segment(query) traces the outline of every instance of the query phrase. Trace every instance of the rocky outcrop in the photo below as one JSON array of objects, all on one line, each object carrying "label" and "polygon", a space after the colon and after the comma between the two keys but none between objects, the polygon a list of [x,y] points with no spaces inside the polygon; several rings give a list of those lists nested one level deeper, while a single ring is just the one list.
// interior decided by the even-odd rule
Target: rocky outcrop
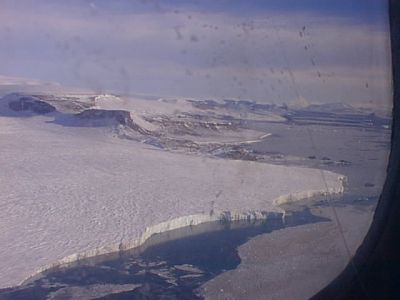
[{"label": "rocky outcrop", "polygon": [[11,110],[19,112],[20,111],[30,111],[37,114],[45,114],[53,112],[57,109],[56,108],[46,102],[34,97],[28,96],[22,96],[18,98],[9,102],[8,105]]},{"label": "rocky outcrop", "polygon": [[93,109],[89,109],[75,115],[79,118],[83,120],[96,122],[95,123],[98,125],[105,121],[103,124],[109,124],[109,122],[114,122],[118,125],[126,126],[131,129],[144,135],[148,135],[152,133],[151,132],[143,128],[134,122],[129,111],[121,110],[113,110]]}]

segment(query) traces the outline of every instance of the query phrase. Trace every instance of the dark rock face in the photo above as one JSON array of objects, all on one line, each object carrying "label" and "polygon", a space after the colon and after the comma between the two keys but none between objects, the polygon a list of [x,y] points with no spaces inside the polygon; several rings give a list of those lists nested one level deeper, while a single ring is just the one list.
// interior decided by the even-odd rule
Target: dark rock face
[{"label": "dark rock face", "polygon": [[128,125],[129,121],[130,120],[131,120],[130,114],[128,111],[120,110],[113,110],[93,109],[88,109],[76,115],[80,118],[83,119],[115,119],[119,124],[124,125]]},{"label": "dark rock face", "polygon": [[200,136],[204,135],[204,131],[211,132],[218,132],[221,130],[238,130],[238,122],[222,119],[209,118],[205,116],[201,115],[185,113],[184,115],[180,115],[178,118],[172,118],[168,116],[160,116],[156,118],[152,118],[144,117],[145,120],[150,123],[155,124],[163,129],[163,131],[176,135],[183,135]]},{"label": "dark rock face", "polygon": [[30,97],[22,97],[17,100],[16,100],[9,102],[9,108],[15,111],[31,111],[38,114],[45,114],[53,112],[56,110],[55,107],[43,101]]},{"label": "dark rock face", "polygon": [[114,121],[118,124],[128,127],[142,134],[147,135],[151,133],[135,123],[132,119],[129,111],[119,110],[112,110],[92,109],[88,109],[76,115],[79,119],[94,120],[92,121],[99,120],[110,120]]}]

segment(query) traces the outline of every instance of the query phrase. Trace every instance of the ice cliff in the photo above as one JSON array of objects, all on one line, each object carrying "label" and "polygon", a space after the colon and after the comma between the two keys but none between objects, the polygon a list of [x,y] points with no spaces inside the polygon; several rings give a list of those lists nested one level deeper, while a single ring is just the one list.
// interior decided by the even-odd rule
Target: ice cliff
[{"label": "ice cliff", "polygon": [[[127,249],[141,244],[153,234],[177,228],[215,220],[223,220],[263,218],[269,215],[265,212],[282,212],[276,204],[319,195],[340,194],[343,190],[343,179],[340,174],[307,168],[272,165],[256,162],[220,159],[156,150],[147,145],[110,137],[96,127],[62,126],[52,121],[51,114],[40,114],[32,118],[6,117],[0,116],[2,154],[0,160],[2,171],[0,175],[0,225],[2,229],[0,233],[0,287],[15,285],[39,271],[49,267],[81,259],[85,257]],[[116,110],[115,112],[92,112],[101,118],[107,117],[129,124],[129,116]]]}]

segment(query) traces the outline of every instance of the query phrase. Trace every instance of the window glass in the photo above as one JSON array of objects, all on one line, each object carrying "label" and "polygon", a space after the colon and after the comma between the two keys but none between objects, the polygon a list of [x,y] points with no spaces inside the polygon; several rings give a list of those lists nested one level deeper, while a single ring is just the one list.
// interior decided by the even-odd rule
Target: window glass
[{"label": "window glass", "polygon": [[0,141],[1,145],[0,166],[0,295],[12,299],[96,299],[168,298],[175,299],[307,299],[324,287],[344,269],[368,231],[385,178],[390,144],[392,99],[388,12],[387,1],[374,0],[280,1],[204,0],[128,1],[84,0],[62,1],[38,0],[0,0]]}]

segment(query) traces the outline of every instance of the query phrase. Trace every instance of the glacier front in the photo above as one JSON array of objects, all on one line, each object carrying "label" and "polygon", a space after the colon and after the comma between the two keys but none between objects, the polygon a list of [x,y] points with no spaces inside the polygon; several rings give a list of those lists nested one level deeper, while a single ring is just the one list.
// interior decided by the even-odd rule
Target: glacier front
[{"label": "glacier front", "polygon": [[226,211],[234,218],[244,217],[250,212],[281,211],[277,204],[301,198],[324,194],[335,194],[343,192],[343,177],[335,173],[315,169],[274,165],[249,161],[218,159],[204,156],[169,152],[145,144],[117,138],[105,133],[103,128],[93,127],[65,126],[54,122],[52,114],[18,117],[11,115],[0,116],[1,171],[0,176],[0,287],[14,286],[35,273],[47,267],[89,256],[137,246],[154,233],[217,219]]}]

